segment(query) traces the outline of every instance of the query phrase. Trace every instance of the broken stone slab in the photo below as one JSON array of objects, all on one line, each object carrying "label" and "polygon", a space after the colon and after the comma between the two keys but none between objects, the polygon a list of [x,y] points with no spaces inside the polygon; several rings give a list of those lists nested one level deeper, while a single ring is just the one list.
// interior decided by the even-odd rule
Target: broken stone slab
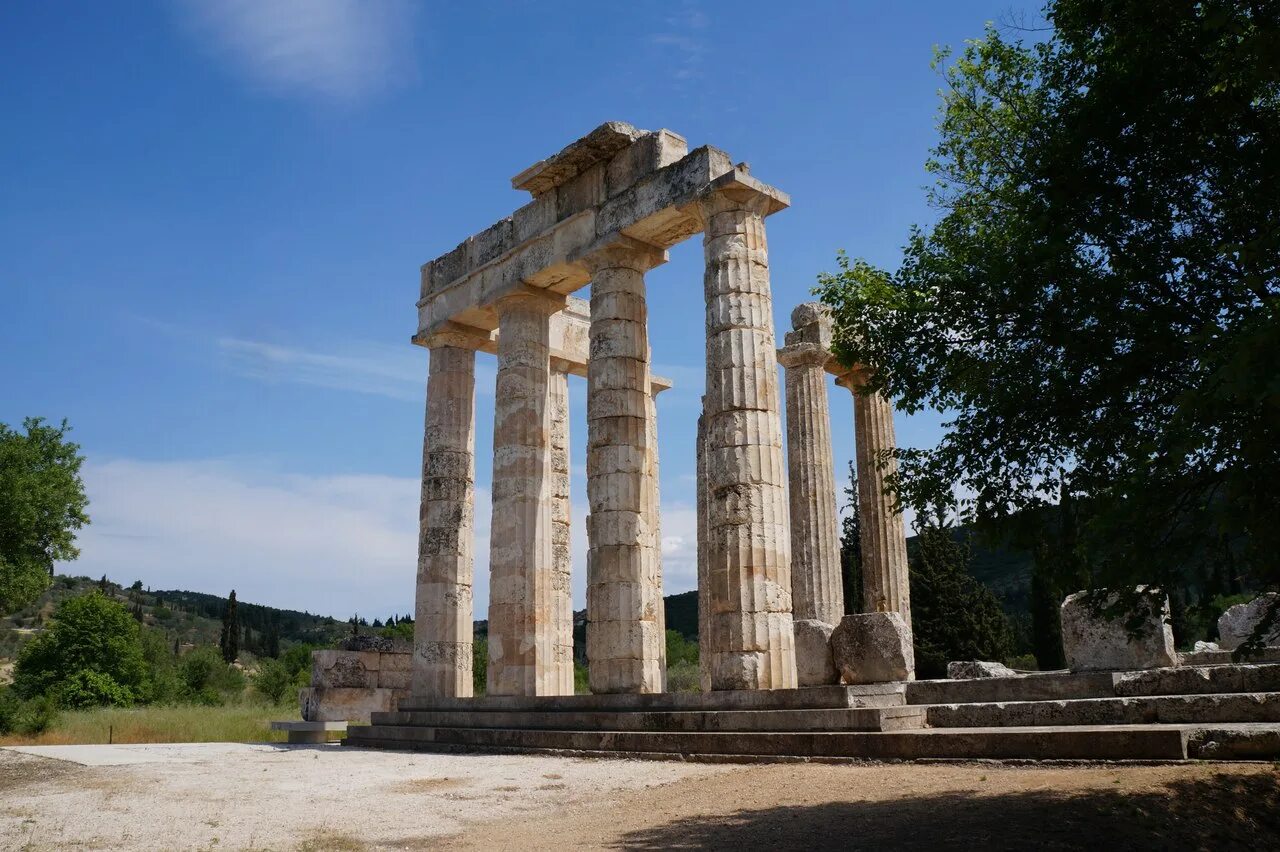
[{"label": "broken stone slab", "polygon": [[801,619],[793,622],[798,685],[802,687],[839,683],[839,674],[833,661],[830,639],[835,627],[823,621],[812,619]]},{"label": "broken stone slab", "polygon": [[895,611],[846,615],[832,633],[830,643],[834,663],[844,683],[859,684],[914,680],[914,654],[911,630],[900,613]]},{"label": "broken stone slab", "polygon": [[[1176,666],[1178,662],[1170,622],[1170,608],[1167,595],[1140,585],[1137,589],[1141,596],[1137,605],[1139,610],[1129,618],[1123,616],[1109,617],[1104,613],[1095,613],[1090,606],[1089,592],[1083,591],[1068,596],[1061,606],[1061,618],[1063,646],[1069,669],[1073,671],[1127,671]],[[1106,598],[1105,606],[1116,603],[1117,595],[1113,592]],[[1135,618],[1139,620],[1132,629],[1130,625]]]},{"label": "broken stone slab", "polygon": [[368,724],[372,713],[396,710],[399,702],[409,696],[409,689],[320,687],[310,687],[299,690],[300,713],[306,722],[348,722]]},{"label": "broken stone slab", "polygon": [[1197,653],[1206,652],[1214,652],[1222,650],[1217,643],[1198,640],[1194,643],[1193,652]]},{"label": "broken stone slab", "polygon": [[273,730],[282,730],[287,732],[287,742],[291,744],[309,744],[328,743],[332,734],[340,737],[346,733],[348,725],[347,721],[272,721],[269,726]]},{"label": "broken stone slab", "polygon": [[[1280,594],[1268,593],[1259,596],[1247,603],[1235,605],[1227,609],[1218,619],[1219,645],[1224,650],[1233,651],[1249,639],[1272,607],[1280,607]],[[1280,646],[1280,613],[1273,621],[1262,642],[1264,647]]]},{"label": "broken stone slab", "polygon": [[1018,673],[998,662],[982,661],[952,661],[947,664],[947,679],[969,679],[1003,677],[1019,677]]}]

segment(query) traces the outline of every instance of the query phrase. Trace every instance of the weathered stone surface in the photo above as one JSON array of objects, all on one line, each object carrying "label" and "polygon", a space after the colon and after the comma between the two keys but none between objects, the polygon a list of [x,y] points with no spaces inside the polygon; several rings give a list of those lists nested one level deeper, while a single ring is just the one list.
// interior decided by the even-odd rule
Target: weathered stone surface
[{"label": "weathered stone surface", "polygon": [[472,694],[473,586],[474,374],[475,350],[454,344],[462,342],[457,335],[441,335],[427,342],[431,353],[428,373],[420,518],[420,533],[415,600],[413,689],[422,696],[468,696]]},{"label": "weathered stone surface", "polygon": [[797,619],[815,619],[834,625],[845,614],[841,579],[836,494],[832,455],[830,418],[825,367],[829,358],[830,318],[820,305],[810,303],[799,306],[791,315],[796,329],[786,335],[787,345],[778,351],[778,358],[785,370],[787,445],[790,505],[793,617]]},{"label": "weathered stone surface", "polygon": [[1018,677],[1018,673],[998,662],[978,661],[950,661],[947,667],[947,678],[952,679],[969,679],[1003,677]]},{"label": "weathered stone surface", "polygon": [[341,642],[342,650],[351,651],[374,651],[385,654],[411,654],[413,649],[412,643],[403,640],[369,635],[358,635],[349,637]]},{"label": "weathered stone surface", "polygon": [[[791,593],[789,513],[785,488],[769,269],[763,219],[774,199],[741,181],[716,182],[699,201],[699,213],[705,229],[704,239],[707,346],[705,413],[708,442],[705,453],[708,524],[707,572],[711,627],[710,672],[713,689],[776,689],[796,686]],[[731,443],[723,426],[728,423],[742,426]]]},{"label": "weathered stone surface", "polygon": [[1244,665],[1181,666],[1115,674],[1114,693],[1123,696],[1170,694],[1202,694],[1222,692],[1280,692],[1280,665],[1276,664]]},{"label": "weathered stone surface", "polygon": [[553,368],[549,380],[549,403],[550,407],[552,550],[553,577],[551,581],[553,650],[552,648],[554,694],[572,694],[574,687],[573,658],[572,559],[572,528],[570,482],[569,415],[569,398],[567,373]]},{"label": "weathered stone surface", "polygon": [[593,693],[663,691],[662,593],[658,557],[656,489],[654,478],[654,428],[644,271],[662,261],[661,254],[641,245],[614,246],[587,258],[593,273],[587,399],[588,439],[587,488],[591,514],[588,519],[587,614],[587,649],[590,687]]},{"label": "weathered stone surface", "polygon": [[830,642],[834,663],[844,683],[857,684],[914,680],[914,653],[911,631],[899,612],[880,612],[845,615],[832,633]]},{"label": "weathered stone surface", "polygon": [[1208,652],[1214,652],[1222,650],[1216,642],[1197,640],[1194,645],[1193,652],[1197,653]]},{"label": "weathered stone surface", "polygon": [[897,473],[897,462],[890,454],[896,447],[892,405],[879,393],[862,393],[865,377],[861,371],[853,370],[837,378],[836,383],[849,389],[854,397],[855,455],[858,482],[863,586],[863,609],[867,611],[895,611],[901,614],[908,628],[911,624],[909,580],[904,520],[901,513],[895,510],[893,498],[885,494],[886,483]]},{"label": "weathered stone surface", "polygon": [[497,302],[500,326],[496,385],[490,557],[490,584],[487,692],[497,695],[531,695],[556,694],[564,688],[557,660],[554,621],[551,476],[549,317],[563,304],[527,290]]},{"label": "weathered stone surface", "polygon": [[1222,649],[1233,651],[1250,638],[1257,627],[1273,608],[1277,608],[1277,613],[1263,638],[1263,645],[1267,647],[1280,646],[1280,594],[1268,593],[1259,596],[1247,603],[1235,605],[1227,609],[1218,619],[1219,645]]},{"label": "weathered stone surface", "polygon": [[1073,671],[1138,670],[1177,665],[1177,660],[1170,622],[1170,611],[1167,597],[1152,590],[1139,605],[1145,607],[1139,629],[1132,636],[1124,617],[1109,619],[1102,615],[1094,616],[1086,601],[1087,592],[1078,592],[1067,597],[1061,606],[1061,617],[1063,646],[1069,669]]},{"label": "weathered stone surface", "polygon": [[351,651],[326,649],[312,652],[312,664],[311,685],[317,687],[334,687],[353,688],[376,687],[381,654],[375,651]]},{"label": "weathered stone surface", "polygon": [[830,643],[830,637],[835,627],[829,623],[814,619],[798,619],[793,621],[795,636],[795,649],[798,685],[803,687],[839,683],[839,674],[834,665]]},{"label": "weathered stone surface", "polygon": [[301,715],[307,722],[335,722],[344,721],[368,724],[372,713],[393,711],[409,694],[409,689],[393,689],[374,687],[357,688],[335,687],[309,687],[300,690],[299,698]]}]

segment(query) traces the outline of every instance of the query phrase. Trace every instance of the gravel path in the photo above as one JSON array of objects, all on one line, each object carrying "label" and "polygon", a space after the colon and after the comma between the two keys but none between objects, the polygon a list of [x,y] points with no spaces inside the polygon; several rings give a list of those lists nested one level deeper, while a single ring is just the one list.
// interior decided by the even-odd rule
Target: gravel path
[{"label": "gravel path", "polygon": [[659,761],[587,760],[539,756],[435,755],[314,747],[207,744],[195,745],[52,747],[0,750],[0,849],[269,849],[274,850],[635,848],[640,849],[955,849],[1187,849],[1280,848],[1280,770],[1269,764],[1092,765],[1084,766],[970,764],[804,764],[716,765]]}]

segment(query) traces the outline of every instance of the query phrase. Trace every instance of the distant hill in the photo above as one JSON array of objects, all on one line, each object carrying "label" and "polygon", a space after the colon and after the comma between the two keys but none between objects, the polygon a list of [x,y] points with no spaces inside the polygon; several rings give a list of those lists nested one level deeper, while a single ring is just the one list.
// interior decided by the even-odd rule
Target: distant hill
[{"label": "distant hill", "polygon": [[[168,639],[180,645],[217,644],[221,631],[221,618],[227,602],[226,597],[182,590],[154,590],[122,586],[117,583],[89,578],[57,575],[48,590],[32,605],[0,619],[0,658],[14,656],[17,646],[47,622],[61,601],[98,589],[130,609],[143,624],[164,632]],[[281,646],[303,642],[328,646],[351,630],[349,623],[330,617],[238,601],[238,616],[244,632],[242,648],[253,653],[262,653],[273,630]]]}]

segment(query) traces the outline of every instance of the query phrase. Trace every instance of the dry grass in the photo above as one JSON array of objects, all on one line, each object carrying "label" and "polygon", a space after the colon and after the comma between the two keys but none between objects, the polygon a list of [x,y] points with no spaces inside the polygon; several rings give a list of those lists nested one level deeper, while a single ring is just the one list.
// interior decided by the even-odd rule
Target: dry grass
[{"label": "dry grass", "polygon": [[0,745],[43,745],[121,743],[246,742],[279,742],[286,738],[286,732],[269,730],[270,721],[299,719],[296,707],[233,705],[217,707],[191,706],[163,706],[128,709],[109,708],[61,713],[53,727],[40,735],[30,736],[13,735],[0,738]]}]

